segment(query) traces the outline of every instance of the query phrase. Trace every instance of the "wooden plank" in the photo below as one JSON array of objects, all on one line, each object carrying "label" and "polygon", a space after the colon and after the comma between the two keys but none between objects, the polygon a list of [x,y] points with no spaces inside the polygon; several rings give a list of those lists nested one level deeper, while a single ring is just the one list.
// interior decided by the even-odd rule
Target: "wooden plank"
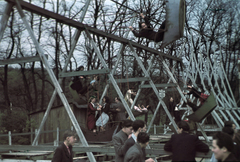
[{"label": "wooden plank", "polygon": [[[32,4],[28,3],[24,1],[19,1],[20,4],[22,8],[26,10],[36,14],[41,15],[47,18],[51,18],[56,20],[58,22],[74,27],[80,30],[85,30],[87,29],[90,33],[104,37],[109,38],[115,41],[119,42],[123,44],[129,44],[129,42],[135,47],[139,49],[142,49],[153,54],[159,55],[165,58],[167,58],[178,61],[182,63],[182,59],[170,55],[164,54],[164,53],[148,47],[129,40],[128,39],[117,36],[103,31],[87,25],[74,20],[68,18],[50,11],[39,7]],[[4,0],[11,3],[16,4],[15,0]]]}]

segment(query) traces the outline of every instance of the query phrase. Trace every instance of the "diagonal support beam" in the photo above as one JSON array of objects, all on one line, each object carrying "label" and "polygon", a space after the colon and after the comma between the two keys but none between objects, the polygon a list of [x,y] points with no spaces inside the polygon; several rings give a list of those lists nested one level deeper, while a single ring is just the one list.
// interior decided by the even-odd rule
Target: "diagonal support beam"
[{"label": "diagonal support beam", "polygon": [[[113,85],[117,93],[123,104],[131,119],[132,120],[133,120],[134,122],[135,118],[132,113],[132,112],[127,103],[124,99],[123,95],[114,78],[112,74],[110,74],[112,73],[108,74],[109,79]],[[86,27],[85,32],[86,34],[92,44],[95,51],[103,66],[103,67],[107,69],[108,67],[105,61],[98,48],[97,47],[96,43],[95,43],[90,34],[87,28]]]},{"label": "diagonal support beam", "polygon": [[[60,85],[53,72],[45,56],[43,51],[40,46],[27,20],[23,12],[18,0],[16,0],[16,3],[17,9],[28,31],[31,38],[32,39],[42,61],[45,66],[48,73],[53,83],[60,98],[66,110],[73,125],[79,137],[79,138],[84,146],[88,147],[88,144],[78,123],[78,122],[75,117],[67,100],[62,90]],[[91,161],[95,162],[96,161],[92,153],[93,152],[87,152],[87,154],[90,160]]]}]

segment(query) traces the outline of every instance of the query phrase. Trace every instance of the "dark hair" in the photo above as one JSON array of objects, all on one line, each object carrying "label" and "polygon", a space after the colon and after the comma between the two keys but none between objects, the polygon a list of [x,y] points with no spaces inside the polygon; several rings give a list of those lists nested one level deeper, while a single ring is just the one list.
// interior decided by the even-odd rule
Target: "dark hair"
[{"label": "dark hair", "polygon": [[127,120],[123,120],[122,123],[122,128],[127,127],[131,127],[133,122],[132,120],[126,119]]},{"label": "dark hair", "polygon": [[178,124],[177,124],[180,130],[182,127],[183,131],[189,131],[190,129],[189,124],[185,121],[181,120],[183,121],[178,122]]},{"label": "dark hair", "polygon": [[64,140],[66,140],[67,137],[71,137],[72,136],[76,137],[76,132],[75,131],[67,130],[64,132],[63,139]]},{"label": "dark hair", "polygon": [[228,121],[224,122],[224,127],[231,127],[231,129],[233,124],[235,124],[231,121]]},{"label": "dark hair", "polygon": [[135,122],[134,120],[132,124],[134,132],[136,132],[139,128],[143,128],[145,126],[145,122],[142,120],[135,120]]},{"label": "dark hair", "polygon": [[109,104],[110,102],[110,100],[108,96],[104,96],[103,98],[105,98],[105,102]]},{"label": "dark hair", "polygon": [[149,140],[149,135],[145,132],[140,132],[137,137],[137,142],[144,144],[148,142]]},{"label": "dark hair", "polygon": [[232,138],[234,135],[234,130],[230,127],[223,127],[222,132],[223,132],[231,136]]},{"label": "dark hair", "polygon": [[122,101],[118,98],[120,97],[115,97],[118,101]]},{"label": "dark hair", "polygon": [[80,71],[81,68],[85,69],[84,68],[84,66],[79,66],[76,70],[76,71]]},{"label": "dark hair", "polygon": [[216,144],[217,144],[219,148],[223,148],[224,147],[230,152],[232,152],[234,147],[233,141],[230,135],[226,133],[222,132],[218,132],[213,136],[213,140],[216,140]]}]

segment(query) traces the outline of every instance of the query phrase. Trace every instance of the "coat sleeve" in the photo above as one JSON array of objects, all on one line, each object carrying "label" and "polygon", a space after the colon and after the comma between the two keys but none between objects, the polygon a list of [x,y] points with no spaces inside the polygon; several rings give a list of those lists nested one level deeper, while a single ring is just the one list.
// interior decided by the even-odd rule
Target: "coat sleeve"
[{"label": "coat sleeve", "polygon": [[107,115],[110,110],[110,104],[106,104],[104,110],[103,108],[103,113],[104,111]]},{"label": "coat sleeve", "polygon": [[132,30],[133,33],[135,37],[141,37],[142,36],[141,32],[137,32],[136,30]]},{"label": "coat sleeve", "polygon": [[195,145],[196,151],[201,152],[208,152],[209,150],[209,146],[198,139],[197,135],[196,138],[196,147]]},{"label": "coat sleeve", "polygon": [[172,141],[173,135],[170,140],[164,145],[164,150],[167,151],[172,152]]},{"label": "coat sleeve", "polygon": [[145,160],[141,161],[139,157],[140,155],[134,152],[135,153],[133,153],[129,156],[124,159],[124,162],[141,162],[145,162],[143,161]]},{"label": "coat sleeve", "polygon": [[97,108],[96,110],[90,102],[88,105],[89,109],[93,111],[97,111]]},{"label": "coat sleeve", "polygon": [[62,157],[63,153],[62,154],[61,148],[57,147],[56,151],[55,149],[54,155],[52,161],[53,162],[61,162],[62,161]]},{"label": "coat sleeve", "polygon": [[122,145],[119,137],[115,136],[113,138],[113,142],[116,154],[117,152],[119,156],[124,156],[127,151],[127,140],[125,141],[123,145]]}]

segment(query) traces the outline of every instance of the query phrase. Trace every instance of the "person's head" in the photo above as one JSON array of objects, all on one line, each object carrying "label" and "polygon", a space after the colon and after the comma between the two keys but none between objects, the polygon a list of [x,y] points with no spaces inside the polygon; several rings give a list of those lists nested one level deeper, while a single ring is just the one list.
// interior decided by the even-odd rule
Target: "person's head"
[{"label": "person's head", "polygon": [[73,146],[76,141],[76,133],[74,131],[68,130],[66,132],[65,130],[63,137],[64,143],[68,146]]},{"label": "person's head", "polygon": [[234,133],[235,135],[234,130],[234,129],[230,127],[223,127],[222,132],[223,132],[229,135],[233,138],[234,138]]},{"label": "person's head", "polygon": [[234,121],[228,121],[224,122],[224,127],[231,127],[234,131],[235,133],[236,131],[236,125],[232,122]]},{"label": "person's head", "polygon": [[120,102],[120,101],[119,97],[115,97],[115,102]]},{"label": "person's head", "polygon": [[110,100],[108,96],[104,96],[103,99],[104,102],[106,103],[110,103]]},{"label": "person's head", "polygon": [[84,70],[84,66],[80,66],[75,70],[78,71],[83,71]]},{"label": "person's head", "polygon": [[144,148],[148,145],[149,141],[149,135],[145,132],[140,132],[137,137],[137,142],[139,143],[142,148]]},{"label": "person's head", "polygon": [[173,97],[170,97],[170,102],[173,102],[174,101]]},{"label": "person's head", "polygon": [[122,131],[128,135],[130,135],[131,134],[133,129],[132,126],[133,121],[128,119],[127,120],[123,120],[122,123]]},{"label": "person's head", "polygon": [[96,101],[96,97],[95,96],[91,96],[89,99],[89,103],[92,103],[90,102],[95,103]]},{"label": "person's head", "polygon": [[212,147],[213,145],[212,150],[212,151],[214,154],[216,159],[219,160],[224,161],[228,155],[232,152],[234,146],[233,141],[230,135],[227,134],[223,132],[218,132],[213,136]]},{"label": "person's head", "polygon": [[190,129],[189,124],[185,121],[181,120],[183,121],[178,122],[177,127],[178,125],[178,131],[177,129],[179,135],[180,134],[183,132],[188,132]]},{"label": "person's head", "polygon": [[142,29],[146,29],[147,27],[146,23],[144,22],[139,22],[139,28]]},{"label": "person's head", "polygon": [[133,121],[132,125],[134,133],[135,132],[146,132],[146,123],[142,120],[137,120]]}]

